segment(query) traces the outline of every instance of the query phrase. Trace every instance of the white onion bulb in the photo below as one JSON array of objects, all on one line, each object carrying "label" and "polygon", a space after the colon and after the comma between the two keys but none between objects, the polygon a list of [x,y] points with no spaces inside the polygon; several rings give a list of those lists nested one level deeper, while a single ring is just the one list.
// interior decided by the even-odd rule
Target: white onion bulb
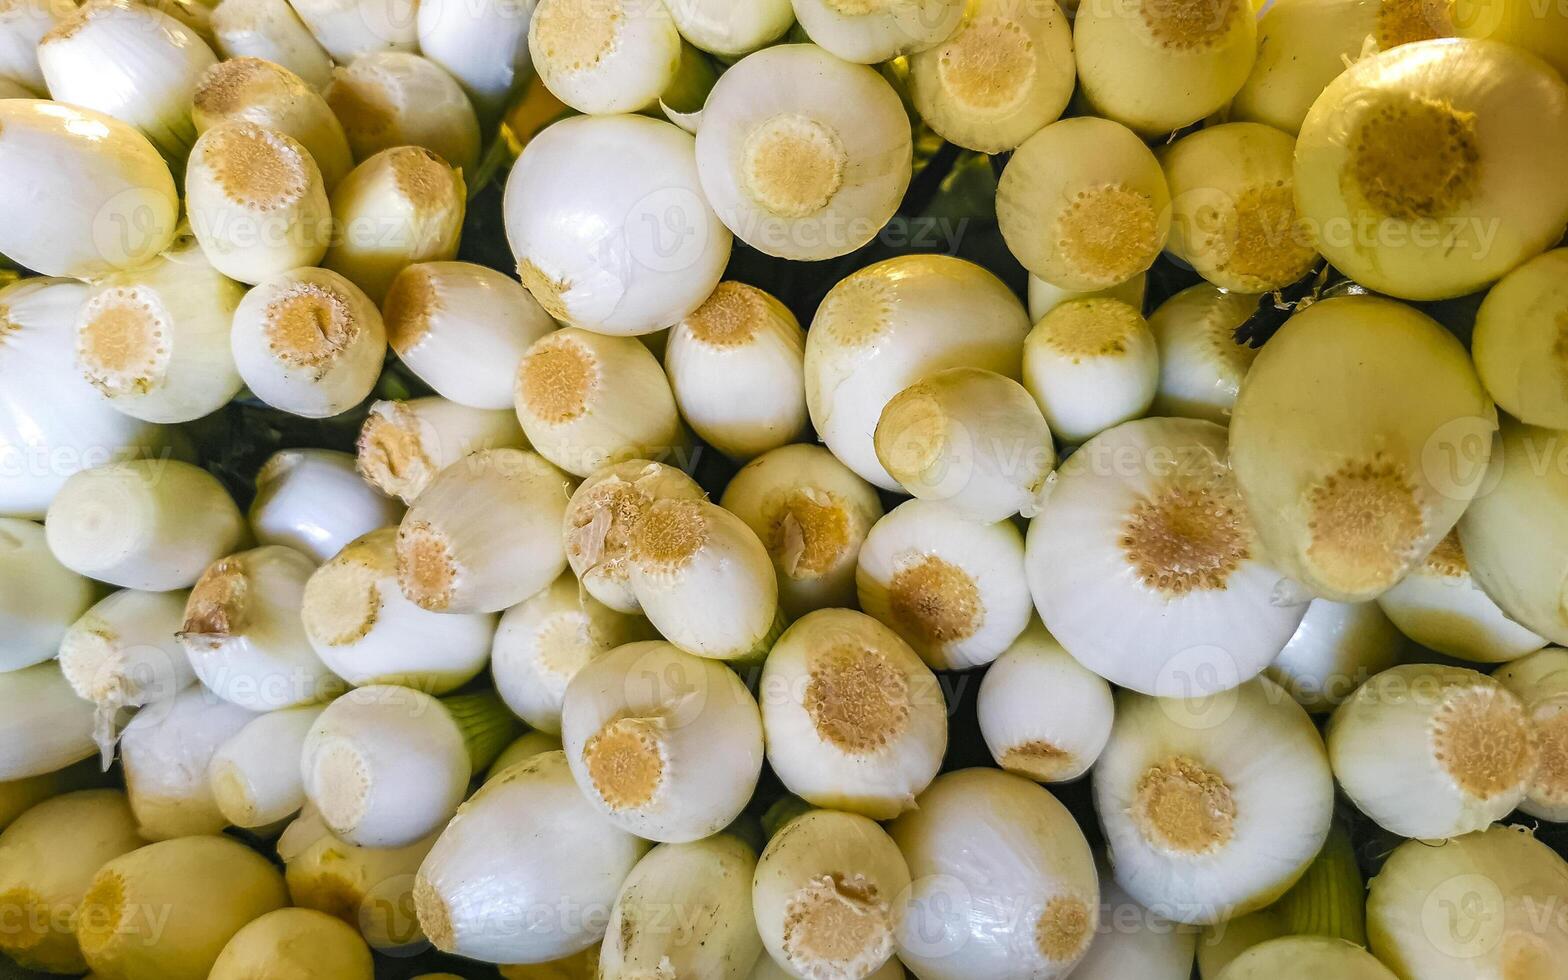
[{"label": "white onion bulb", "polygon": [[622,884],[649,846],[605,818],[577,789],[563,753],[549,752],[516,765],[482,787],[456,814],[419,870],[414,893],[420,924],[437,948],[471,958],[504,963],[544,963],[581,953],[602,939],[608,916]]},{"label": "white onion bulb", "polygon": [[0,104],[0,207],[14,217],[0,234],[0,251],[13,261],[45,275],[94,278],[139,265],[161,252],[174,239],[179,208],[178,192],[167,165],[143,134],[109,115],[56,102],[17,99]]},{"label": "white onion bulb", "polygon": [[305,635],[325,666],[353,686],[396,684],[438,695],[457,690],[484,669],[497,624],[495,615],[487,613],[443,613],[425,609],[406,598],[399,587],[396,550],[397,528],[387,527],[372,532],[351,543],[310,575],[303,592],[301,614]]},{"label": "white onion bulb", "polygon": [[635,338],[603,335],[571,326],[543,336],[527,350],[516,372],[515,411],[530,442],[541,455],[576,476],[586,476],[608,464],[635,458],[662,458],[684,448],[688,443],[669,383],[655,356]]},{"label": "white onion bulb", "polygon": [[1551,848],[1520,827],[1496,826],[1433,846],[1423,841],[1406,841],[1393,852],[1371,883],[1367,904],[1367,924],[1371,950],[1399,977],[1488,976],[1551,977],[1568,953],[1568,929],[1557,914],[1542,915],[1568,901],[1568,864]]},{"label": "white onion bulb", "polygon": [[1067,106],[1076,80],[1071,23],[1058,4],[1020,4],[1005,0],[966,0],[962,22],[944,41],[910,58],[909,95],[921,118],[948,141],[989,154],[1013,149],[1046,125],[1056,121]]},{"label": "white onion bulb", "polygon": [[1460,343],[1433,320],[1403,304],[1371,296],[1345,296],[1319,301],[1291,318],[1258,355],[1241,386],[1230,426],[1233,469],[1261,543],[1273,563],[1316,596],[1344,602],[1371,600],[1400,580],[1445,536],[1480,489],[1497,415]]},{"label": "white onion bulb", "polygon": [[1117,882],[1144,907],[1172,921],[1212,925],[1260,908],[1276,900],[1305,872],[1327,837],[1334,807],[1333,781],[1323,743],[1307,713],[1272,682],[1260,677],[1224,695],[1187,699],[1162,699],[1126,692],[1118,696],[1116,721],[1110,741],[1095,767],[1095,805],[1107,839]]},{"label": "white onion bulb", "polygon": [[693,137],[671,124],[639,116],[574,117],[553,124],[529,141],[508,178],[503,206],[507,236],[524,286],[555,320],[607,334],[624,336],[650,333],[672,325],[696,309],[718,284],[730,253],[731,237],[702,194]]},{"label": "white onion bulb", "polygon": [[176,170],[182,168],[196,136],[191,116],[192,97],[201,74],[218,61],[203,39],[175,18],[157,8],[128,0],[98,0],[75,10],[40,40],[37,56],[52,99],[103,113],[138,128],[159,150]]},{"label": "white onion bulb", "polygon": [[684,844],[665,844],[650,851],[628,875],[611,910],[597,975],[605,980],[633,980],[662,972],[714,980],[746,980],[762,950],[751,906],[751,880],[758,858],[751,846],[731,834],[718,834],[701,841]]},{"label": "white onion bulb", "polygon": [[1228,292],[1209,283],[1199,283],[1168,298],[1147,319],[1158,349],[1159,377],[1149,414],[1157,416],[1196,418],[1227,426],[1243,378],[1257,355],[1257,349],[1236,340],[1236,330],[1258,310],[1258,297],[1249,294]]},{"label": "white onion bulb", "polygon": [[1266,675],[1290,693],[1293,698],[1311,713],[1326,713],[1345,701],[1368,679],[1398,663],[1405,644],[1402,635],[1377,602],[1343,603],[1313,598],[1294,634],[1267,668]]},{"label": "white onion bulb", "polygon": [[1001,280],[977,265],[945,255],[907,255],[879,262],[855,272],[835,285],[819,306],[807,335],[805,362],[807,404],[816,432],[832,453],[864,479],[884,489],[896,490],[900,487],[876,457],[873,432],[885,406],[898,392],[924,377],[945,368],[976,367],[1016,379],[1020,371],[1022,342],[1030,327],[1023,306]]},{"label": "white onion bulb", "polygon": [[1170,226],[1170,193],[1156,157],[1133,132],[1118,123],[1092,117],[1080,117],[1052,123],[1025,141],[1010,158],[999,180],[996,201],[998,225],[1011,251],[1030,273],[1057,287],[1078,291],[1105,290],[1147,271],[1165,244]]},{"label": "white onion bulb", "polygon": [[[1540,60],[1500,42],[1445,39],[1406,44],[1357,62],[1326,87],[1304,119],[1296,147],[1295,184],[1299,208],[1326,260],[1368,288],[1406,299],[1443,299],[1476,291],[1556,242],[1568,218],[1568,188],[1554,178],[1556,161],[1568,154],[1568,85]],[[1426,146],[1427,152],[1411,153],[1411,146]]]},{"label": "white onion bulb", "polygon": [[517,281],[487,267],[464,262],[428,262],[409,265],[392,282],[382,309],[389,342],[402,364],[438,393],[457,403],[480,409],[512,409],[517,367],[528,347],[558,325]]},{"label": "white onion bulb", "polygon": [[1029,622],[1034,608],[1025,578],[1024,537],[1013,523],[974,524],[940,503],[916,499],[897,506],[874,525],[860,550],[856,578],[860,607],[899,634],[934,669],[961,670],[991,662],[1018,638]]},{"label": "white onion bulb", "polygon": [[792,313],[772,295],[738,281],[721,282],[703,304],[671,328],[662,360],[681,416],[706,443],[733,459],[746,460],[796,440],[808,425],[803,373],[805,335]]},{"label": "white onion bulb", "polygon": [[323,88],[331,81],[331,60],[287,0],[222,0],[211,12],[211,26],[218,52],[229,62],[246,58],[273,63],[295,74],[317,91]]},{"label": "white onion bulb", "polygon": [[1115,427],[1090,440],[1062,465],[1046,504],[1029,529],[1027,558],[1030,589],[1046,627],[1077,660],[1114,683],[1150,695],[1197,698],[1235,687],[1260,673],[1284,647],[1306,612],[1306,603],[1275,594],[1282,575],[1262,557],[1258,536],[1227,464],[1226,431],[1213,423],[1186,419],[1144,419]]},{"label": "white onion bulb", "polygon": [[618,826],[645,839],[678,843],[700,840],[724,828],[738,816],[752,796],[763,763],[763,728],[757,705],[737,675],[719,661],[696,657],[660,641],[627,644],[586,664],[569,683],[562,706],[561,737],[572,773],[588,800]]},{"label": "white onion bulb", "polygon": [[216,806],[228,822],[243,828],[263,828],[289,818],[303,806],[306,799],[298,760],[308,733],[323,709],[317,704],[268,712],[249,719],[241,729],[222,742],[212,755],[206,772]]},{"label": "white onion bulb", "polygon": [[353,540],[378,528],[397,523],[404,512],[399,502],[387,498],[358,475],[352,454],[330,450],[305,448],[278,450],[263,464],[257,475],[256,493],[249,512],[249,523],[259,545],[283,545],[304,553],[319,563],[328,560]]},{"label": "white onion bulb", "polygon": [[633,532],[654,502],[663,499],[705,500],[705,493],[697,483],[683,471],[660,463],[634,459],[602,467],[588,476],[570,498],[562,527],[566,552],[571,568],[589,594],[611,609],[628,614],[640,613],[642,608],[630,584]]},{"label": "white onion bulb", "polygon": [[1535,730],[1538,764],[1524,800],[1520,805],[1522,812],[1553,822],[1568,822],[1568,755],[1563,752],[1568,742],[1568,651],[1554,647],[1533,653],[1500,668],[1493,677],[1520,698],[1529,714]]},{"label": "white onion bulb", "polygon": [[87,576],[118,587],[157,591],[192,587],[210,563],[238,547],[248,533],[244,520],[226,489],[209,472],[175,459],[120,462],[81,471],[68,479],[50,506],[44,525],[50,549],[61,564]]},{"label": "white onion bulb", "polygon": [[896,932],[906,916],[903,901],[910,886],[910,871],[896,844],[878,824],[863,816],[831,810],[810,810],[787,823],[772,836],[757,864],[752,886],[752,904],[757,926],[768,955],[794,978],[871,976],[893,956]]},{"label": "white onion bulb", "polygon": [[986,671],[977,700],[978,723],[987,747],[996,763],[1006,771],[1044,783],[1066,782],[1083,776],[1099,756],[1109,738],[1114,717],[1114,704],[1109,683],[1077,662],[1035,619],[1027,629]]},{"label": "white onion bulb", "polygon": [[[329,194],[353,167],[353,158],[341,124],[318,91],[328,80],[311,81],[278,63],[258,57],[232,57],[217,64],[204,73],[193,97],[193,117],[198,134],[229,121],[244,121],[285,134],[304,147],[319,170]],[[295,16],[284,0],[237,0],[242,3],[282,2],[289,17]],[[228,10],[236,0],[223,0],[222,7]]]},{"label": "white onion bulb", "polygon": [[221,832],[230,822],[219,806],[208,778],[208,764],[219,748],[258,716],[242,707],[220,699],[199,685],[190,686],[174,697],[138,712],[122,733],[120,748],[128,796],[141,835],[148,840],[162,840]]},{"label": "white onion bulb", "polygon": [[500,620],[490,652],[490,664],[496,690],[514,713],[535,729],[552,734],[560,734],[562,705],[568,684],[583,667],[614,648],[636,641],[654,639],[654,632],[642,617],[621,613],[602,604],[569,572],[563,572],[551,585],[507,610]]},{"label": "white onion bulb", "polygon": [[[230,837],[192,836],[151,844],[110,860],[95,873],[78,912],[78,938],[88,964],[98,975],[135,980],[204,980],[228,940],[248,923],[288,903],[282,876],[263,856]],[[155,909],[159,915],[156,927],[151,917]]]},{"label": "white onion bulb", "polygon": [[1508,662],[1542,648],[1548,641],[1508,617],[1476,582],[1457,532],[1450,532],[1414,570],[1376,600],[1402,634],[1430,649],[1458,659],[1482,663]]},{"label": "white onion bulb", "polygon": [[481,134],[474,108],[457,82],[446,70],[429,59],[405,51],[376,51],[363,54],[336,70],[324,96],[344,128],[355,158],[364,160],[383,150],[401,146],[418,146],[429,150],[466,176],[474,175],[479,161]]},{"label": "white onion bulb", "polygon": [[915,805],[915,798],[935,777],[947,747],[947,708],[937,679],[904,640],[869,616],[848,609],[824,609],[808,614],[785,630],[768,655],[758,687],[770,766],[788,790],[814,806],[859,813],[880,820],[892,819]]},{"label": "white onion bulb", "polygon": [[231,337],[236,365],[252,393],[274,408],[309,418],[327,418],[352,408],[372,392],[386,355],[385,333],[378,309],[362,290],[342,274],[319,268],[299,268],[271,278],[249,290],[234,313]]},{"label": "white onion bulb", "polygon": [[872,69],[844,62],[813,44],[789,44],[770,47],[748,56],[724,73],[705,102],[697,142],[697,163],[703,191],[724,224],[747,244],[769,255],[796,260],[819,260],[846,254],[872,240],[896,211],[912,176],[912,144],[909,120],[894,89]]},{"label": "white onion bulb", "polygon": [[1402,836],[1426,839],[1449,838],[1479,830],[1511,813],[1525,798],[1538,763],[1537,737],[1523,701],[1496,680],[1470,669],[1427,664],[1396,666],[1371,678],[1334,712],[1325,734],[1335,777],[1352,802],[1379,825]]},{"label": "white onion bulb", "polygon": [[967,769],[941,775],[919,799],[917,808],[891,824],[890,832],[907,860],[912,880],[897,937],[898,956],[921,980],[1008,980],[1021,974],[1050,980],[1067,976],[1089,948],[1096,928],[1100,896],[1095,865],[1086,840],[1069,813],[1049,792],[1025,779],[990,769]]},{"label": "white onion bulb", "polygon": [[28,521],[0,517],[0,627],[6,639],[0,654],[0,671],[15,670],[54,658],[74,621],[87,609],[95,593],[90,581],[62,565],[49,550],[43,526]]},{"label": "white onion bulb", "polygon": [[208,567],[192,589],[180,638],[202,683],[219,697],[254,711],[267,711],[313,703],[335,696],[344,684],[314,652],[301,619],[301,606],[307,582],[317,568],[313,560],[301,553],[282,546],[265,546],[224,557]]},{"label": "white onion bulb", "polygon": [[397,537],[397,573],[404,595],[427,610],[456,613],[498,612],[547,587],[567,566],[559,531],[572,487],[569,479],[535,453],[511,448],[479,451],[443,471],[404,516]]},{"label": "white onion bulb", "polygon": [[75,363],[84,376],[119,411],[150,422],[171,423],[194,421],[225,406],[243,386],[230,345],[231,320],[245,289],[213,266],[195,239],[183,237],[157,259],[134,270],[115,273],[98,281],[77,314],[75,333]]},{"label": "white onion bulb", "polygon": [[399,401],[373,401],[357,439],[357,470],[368,483],[388,495],[412,504],[441,471],[478,451],[502,448],[526,448],[527,442],[512,409],[476,409],[435,396]]}]

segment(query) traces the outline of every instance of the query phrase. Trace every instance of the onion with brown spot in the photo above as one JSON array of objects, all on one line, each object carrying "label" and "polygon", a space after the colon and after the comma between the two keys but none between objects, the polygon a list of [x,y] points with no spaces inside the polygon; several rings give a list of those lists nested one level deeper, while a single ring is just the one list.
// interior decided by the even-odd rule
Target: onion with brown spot
[{"label": "onion with brown spot", "polygon": [[1118,695],[1116,720],[1109,743],[1096,765],[1094,786],[1097,809],[1118,883],[1144,907],[1177,923],[1212,924],[1264,907],[1282,895],[1305,871],[1327,838],[1334,806],[1333,780],[1322,741],[1308,714],[1272,682],[1261,677],[1221,695],[1188,699],[1158,698],[1127,692]]},{"label": "onion with brown spot", "polygon": [[1482,829],[1511,812],[1525,799],[1538,764],[1535,729],[1522,700],[1496,680],[1470,669],[1412,663],[1392,668],[1371,678],[1332,715],[1326,734],[1333,771],[1349,799],[1381,826],[1402,836],[1427,839],[1448,838]]},{"label": "onion with brown spot", "polygon": [[[88,965],[97,974],[135,980],[204,980],[228,940],[246,924],[288,903],[282,875],[261,855],[230,837],[190,836],[147,845],[110,860],[95,873],[78,909],[78,938]],[[148,942],[151,910],[159,910],[158,942]]]},{"label": "onion with brown spot", "polygon": [[677,468],[648,460],[633,459],[600,468],[589,475],[571,496],[563,523],[563,534],[568,562],[586,591],[610,609],[629,615],[643,610],[630,584],[633,532],[650,506],[659,499],[705,499],[705,493],[691,477]]},{"label": "onion with brown spot", "polygon": [[100,788],[64,794],[30,808],[0,834],[0,905],[12,922],[0,935],[0,950],[22,969],[74,975],[88,968],[76,940],[75,927],[74,913],[97,870],[106,862],[144,845],[124,793]]},{"label": "onion with brown spot", "polygon": [[411,504],[432,483],[441,471],[480,450],[528,447],[514,411],[507,409],[475,409],[435,395],[399,401],[374,401],[360,430],[357,446],[357,470],[368,482],[385,493]]},{"label": "onion with brown spot", "polygon": [[786,629],[769,654],[758,686],[770,765],[788,790],[815,806],[859,813],[880,820],[891,819],[914,805],[915,798],[935,777],[947,747],[947,708],[937,679],[908,645],[891,630],[870,617],[848,609],[824,609],[809,614]]},{"label": "onion with brown spot", "polygon": [[921,117],[946,140],[989,154],[1013,149],[1044,126],[1056,121],[1068,104],[1076,78],[1070,21],[1057,4],[1018,4],[1002,0],[966,0],[961,24],[944,41],[910,58],[909,94]]},{"label": "onion with brown spot", "polygon": [[284,829],[277,842],[278,857],[285,862],[285,877],[293,905],[331,914],[358,930],[369,945],[377,951],[404,951],[425,941],[413,904],[414,877],[439,835],[439,830],[404,847],[374,848],[353,845],[333,835],[313,806],[307,804],[303,812]]},{"label": "onion with brown spot", "polygon": [[195,143],[185,177],[187,215],[197,241],[213,266],[230,278],[253,284],[298,267],[318,265],[327,250],[333,233],[332,217],[322,173],[306,148],[287,134],[238,119],[208,128]]},{"label": "onion with brown spot", "polygon": [[710,978],[714,980],[746,980],[762,950],[751,906],[752,879],[758,855],[751,845],[731,833],[721,833],[694,843],[661,845],[644,856],[625,881],[611,911],[597,974],[605,980],[632,980],[663,975]]},{"label": "onion with brown spot", "polygon": [[870,529],[884,512],[875,490],[823,447],[799,443],[771,450],[746,465],[728,482],[721,501],[723,507],[740,517],[760,538],[772,559],[778,582],[781,608],[791,619],[824,607],[852,608],[856,601],[854,575],[860,549]]},{"label": "onion with brown spot", "polygon": [[[323,63],[321,78],[309,81],[277,63],[258,57],[230,57],[204,72],[194,93],[193,118],[198,134],[228,122],[244,121],[287,135],[304,147],[317,166],[329,194],[354,165],[351,151],[341,125],[318,90],[330,80],[330,65]],[[268,4],[273,0],[239,0],[239,4]],[[285,0],[280,0],[289,19],[295,17]],[[230,3],[225,9],[238,13],[239,8]]]},{"label": "onion with brown spot", "polygon": [[1261,545],[1281,571],[1318,597],[1344,602],[1372,600],[1402,579],[1443,539],[1481,488],[1498,416],[1461,344],[1434,321],[1401,303],[1370,296],[1347,296],[1318,301],[1292,317],[1261,351],[1242,384],[1231,423],[1232,466]]},{"label": "onion with brown spot", "polygon": [[305,585],[300,613],[305,633],[322,662],[351,685],[399,684],[440,696],[458,689],[484,669],[498,620],[493,613],[434,612],[407,599],[399,587],[396,550],[397,528],[385,527],[357,539],[312,573]]},{"label": "onion with brown spot", "polygon": [[1568,188],[1556,178],[1555,162],[1568,154],[1568,84],[1540,60],[1501,42],[1442,39],[1406,44],[1356,63],[1325,88],[1304,120],[1296,147],[1295,183],[1300,211],[1328,262],[1370,289],[1405,299],[1443,299],[1476,291],[1557,242],[1568,217]]},{"label": "onion with brown spot", "polygon": [[673,457],[676,462],[691,442],[679,417],[670,383],[653,354],[635,338],[608,336],[569,326],[539,338],[526,352],[516,371],[515,411],[529,440],[539,453],[573,475],[586,476],[609,464],[631,459]]},{"label": "onion with brown spot", "polygon": [[463,173],[428,148],[412,146],[394,146],[364,160],[333,191],[330,204],[339,229],[321,265],[342,275],[364,291],[374,303],[382,303],[396,275],[412,263],[455,260],[466,211],[467,189]]},{"label": "onion with brown spot", "polygon": [[1089,116],[1054,122],[1027,139],[1010,158],[999,181],[996,202],[998,223],[1011,251],[1030,273],[1057,287],[1079,291],[1103,290],[1147,271],[1164,246],[1170,228],[1169,191],[1155,156],[1134,133],[1118,123]]},{"label": "onion with brown spot", "polygon": [[979,728],[993,759],[1004,770],[1043,783],[1067,782],[1083,776],[1098,758],[1109,737],[1115,712],[1109,683],[1077,662],[1035,619],[1022,635],[994,662],[982,680],[977,705]]},{"label": "onion with brown spot", "polygon": [[340,274],[320,268],[300,268],[272,277],[248,291],[235,311],[231,335],[235,361],[246,384],[259,399],[280,410],[311,418],[325,418],[349,410],[371,393],[386,356],[385,330],[378,309],[360,288]]},{"label": "onion with brown spot", "polygon": [[1155,396],[1149,411],[1152,416],[1197,418],[1227,426],[1241,382],[1256,356],[1257,349],[1236,340],[1236,330],[1258,310],[1259,298],[1250,294],[1229,292],[1206,282],[1188,288],[1166,299],[1147,319],[1156,342],[1160,371]]},{"label": "onion with brown spot", "polygon": [[572,772],[587,799],[616,825],[645,839],[670,842],[697,841],[722,829],[740,815],[754,791],[763,763],[763,727],[756,703],[738,676],[722,663],[685,653],[668,643],[651,641],[626,644],[589,662],[571,678],[562,704],[561,736]]},{"label": "onion with brown spot", "polygon": [[544,588],[567,567],[560,529],[572,487],[570,479],[535,453],[516,449],[492,449],[474,453],[443,471],[405,514],[397,536],[397,578],[404,595],[419,606],[435,612],[468,613],[499,612]]},{"label": "onion with brown spot", "polygon": [[75,365],[85,378],[119,411],[150,422],[171,423],[192,421],[217,411],[243,388],[230,343],[230,324],[245,290],[214,267],[193,238],[184,235],[157,259],[132,271],[115,273],[98,281],[77,313],[75,328]]},{"label": "onion with brown spot", "polygon": [[1161,157],[1174,208],[1168,248],[1173,256],[1189,264],[1207,280],[1224,289],[1244,293],[1264,293],[1290,285],[1308,274],[1319,260],[1309,227],[1298,217],[1293,190],[1292,158],[1295,144],[1290,135],[1257,123],[1232,123],[1207,128],[1179,139],[1162,152]]},{"label": "onion with brown spot", "polygon": [[682,40],[669,10],[658,0],[541,0],[529,19],[528,49],[539,78],[554,96],[581,113],[599,114],[640,111],[653,105],[675,80],[682,61]]},{"label": "onion with brown spot", "polygon": [[1553,823],[1568,820],[1568,650],[1552,647],[1528,655],[1504,666],[1491,676],[1523,701],[1535,731],[1537,765],[1525,799],[1520,805],[1521,811]]},{"label": "onion with brown spot", "polygon": [[519,282],[489,267],[463,262],[426,262],[409,265],[392,281],[382,309],[390,346],[405,366],[440,395],[460,404],[481,409],[512,409],[517,367],[529,346],[558,325]]},{"label": "onion with brown spot", "polygon": [[1304,615],[1307,604],[1275,595],[1281,574],[1263,555],[1256,529],[1228,466],[1226,432],[1214,423],[1185,419],[1146,419],[1118,425],[1089,441],[1062,465],[1041,513],[1029,526],[1027,557],[1030,588],[1044,624],[1076,659],[1112,682],[1150,695],[1194,697],[1233,688],[1260,673],[1284,647]]},{"label": "onion with brown spot", "polygon": [[1174,3],[1163,0],[1106,0],[1080,4],[1075,20],[1074,43],[1080,85],[1085,98],[1094,111],[1149,136],[1161,136],[1198,121],[1222,108],[1239,90],[1253,67],[1257,45],[1254,7],[1246,0],[1202,0]]},{"label": "onion with brown spot", "polygon": [[344,683],[314,652],[299,614],[307,582],[316,570],[315,562],[305,555],[283,546],[265,546],[227,556],[208,566],[192,589],[179,636],[198,677],[216,696],[256,712],[314,703],[337,695]]},{"label": "onion with brown spot", "polygon": [[1094,860],[1084,836],[1065,807],[1047,791],[1023,778],[990,769],[966,769],[941,775],[918,799],[916,809],[895,821],[888,829],[907,861],[914,884],[902,901],[902,922],[897,929],[897,954],[922,980],[1005,980],[1022,975],[1053,980],[1069,975],[1093,942],[1100,896]]},{"label": "onion with brown spot", "polygon": [[860,551],[856,580],[860,607],[900,635],[933,669],[964,669],[992,662],[1024,631],[1033,610],[1024,573],[1024,537],[1012,523],[974,524],[940,503],[916,499],[902,503],[875,524]]},{"label": "onion with brown spot", "polygon": [[[0,288],[0,385],[6,393],[6,409],[0,413],[0,454],[19,462],[0,483],[0,516],[41,520],[55,496],[70,477],[107,460],[102,454],[125,460],[168,454],[174,430],[135,419],[109,405],[74,363],[75,320],[90,290],[86,283],[34,276]],[[0,192],[10,185],[3,164],[4,136],[8,131],[4,109],[13,103],[0,106]]]},{"label": "onion with brown spot", "polygon": [[1450,4],[1428,0],[1278,0],[1261,13],[1258,25],[1258,56],[1247,79],[1230,104],[1230,119],[1265,124],[1296,135],[1313,102],[1346,67],[1367,53],[1369,37],[1377,49],[1387,50],[1400,44],[1452,35],[1454,26]]},{"label": "onion with brown spot", "polygon": [[777,578],[767,552],[757,535],[736,515],[706,500],[666,499],[653,502],[631,532],[629,558],[629,583],[644,613],[660,634],[685,651],[722,661],[764,657],[785,624],[779,605]]},{"label": "onion with brown spot", "polygon": [[1089,297],[1062,302],[1041,317],[1024,341],[1023,383],[1037,403],[1053,434],[1067,444],[1081,444],[1099,432],[1145,414],[1155,396],[1160,368],[1155,338],[1138,309],[1120,300]]},{"label": "onion with brown spot", "polygon": [[735,460],[746,460],[798,439],[808,426],[803,370],[805,335],[792,313],[772,295],[739,281],[722,281],[700,307],[670,329],[663,361],[681,416],[706,443]]},{"label": "onion with brown spot", "polygon": [[881,827],[867,817],[833,810],[810,810],[787,823],[774,834],[758,862],[752,885],[752,905],[766,953],[791,976],[803,980],[871,976],[893,956],[896,931],[906,916],[903,901],[910,884],[910,872],[895,843]]}]

